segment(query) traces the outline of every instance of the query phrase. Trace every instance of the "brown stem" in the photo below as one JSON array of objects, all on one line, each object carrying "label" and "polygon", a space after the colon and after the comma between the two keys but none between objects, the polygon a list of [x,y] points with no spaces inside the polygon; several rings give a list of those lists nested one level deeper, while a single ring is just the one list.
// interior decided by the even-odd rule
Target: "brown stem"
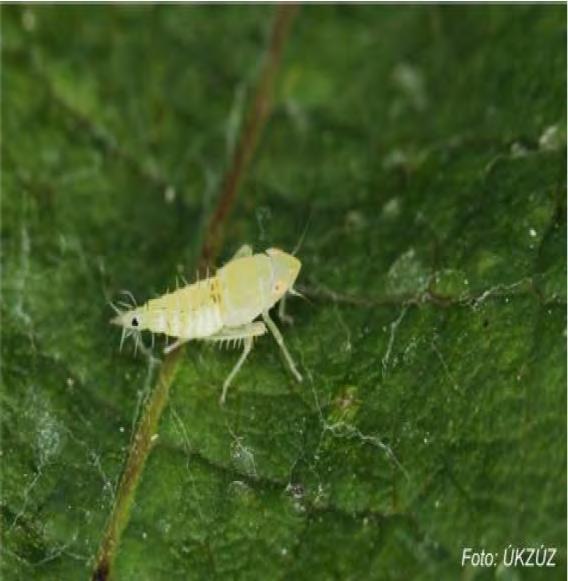
[{"label": "brown stem", "polygon": [[273,88],[275,79],[291,24],[297,9],[297,5],[287,4],[278,6],[267,50],[255,96],[239,141],[234,153],[231,166],[225,175],[222,187],[220,200],[215,211],[210,220],[203,248],[201,261],[203,266],[212,265],[222,243],[223,235],[223,228],[234,203],[239,185],[253,155],[271,109]]},{"label": "brown stem", "polygon": [[[296,8],[294,5],[282,5],[277,7],[264,63],[256,89],[254,98],[230,166],[225,175],[218,203],[207,230],[200,260],[201,265],[212,263],[221,247],[223,230],[237,194],[239,185],[254,153],[257,142],[270,112],[273,87],[284,46]],[[130,511],[141,475],[156,438],[159,421],[168,400],[169,392],[177,371],[183,352],[181,347],[167,355],[160,369],[156,385],[149,399],[135,433],[118,489],[115,502],[103,536],[92,577],[95,581],[108,580],[112,574],[112,567],[120,540],[129,520]]]}]

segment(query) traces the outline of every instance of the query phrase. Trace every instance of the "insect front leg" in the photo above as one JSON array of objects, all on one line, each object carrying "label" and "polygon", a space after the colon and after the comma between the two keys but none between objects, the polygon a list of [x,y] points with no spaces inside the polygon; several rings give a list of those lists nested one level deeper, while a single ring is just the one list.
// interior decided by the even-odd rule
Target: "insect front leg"
[{"label": "insect front leg", "polygon": [[262,313],[263,320],[273,335],[282,352],[290,370],[298,382],[302,382],[302,376],[298,371],[292,358],[285,345],[283,337],[276,325],[269,316],[268,310]]},{"label": "insect front leg", "polygon": [[286,303],[287,295],[285,294],[282,298],[279,303],[278,312],[278,316],[279,320],[290,325],[293,325],[294,320],[292,316],[286,314]]},{"label": "insect front leg", "polygon": [[166,356],[168,354],[179,347],[185,343],[189,341],[189,339],[178,339],[178,340],[164,348],[163,352]]},{"label": "insect front leg", "polygon": [[253,255],[253,251],[252,247],[248,244],[243,244],[237,251],[231,259],[230,261],[232,261],[240,258],[252,256]]}]

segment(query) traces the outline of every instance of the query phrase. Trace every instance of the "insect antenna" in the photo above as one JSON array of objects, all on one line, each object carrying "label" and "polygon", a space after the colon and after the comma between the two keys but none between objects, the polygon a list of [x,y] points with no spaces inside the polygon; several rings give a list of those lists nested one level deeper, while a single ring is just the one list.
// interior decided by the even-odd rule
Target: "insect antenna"
[{"label": "insect antenna", "polygon": [[306,298],[305,296],[295,289],[294,288],[290,288],[289,290],[288,288],[288,293],[294,296],[297,296],[302,298]]},{"label": "insect antenna", "polygon": [[296,296],[306,301],[311,304],[313,304],[313,302],[306,296],[297,290],[293,288],[290,288],[287,293],[293,296]]},{"label": "insect antenna", "polygon": [[123,294],[127,296],[132,302],[132,307],[130,308],[136,308],[138,307],[137,302],[135,298],[131,292],[123,289],[123,290],[120,291],[120,294]]},{"label": "insect antenna", "polygon": [[299,240],[298,241],[295,247],[292,252],[292,255],[295,256],[296,254],[300,249],[303,243],[305,237],[311,220],[312,215],[312,211],[311,209],[307,219],[307,220]]},{"label": "insect antenna", "polygon": [[140,331],[138,332],[137,333],[137,340],[138,340],[140,345],[141,345],[142,350],[146,355],[148,351],[148,349],[145,343],[144,344],[143,336],[141,331]]},{"label": "insect antenna", "polygon": [[137,332],[136,332],[134,333],[133,334],[134,338],[134,342],[135,348],[134,353],[136,356],[139,347],[141,347],[143,351],[145,347],[142,341],[141,337],[141,333]]},{"label": "insect antenna", "polygon": [[131,334],[127,328],[123,326],[122,331],[120,343],[119,350],[121,353],[125,339],[127,339],[130,335]]},{"label": "insect antenna", "polygon": [[112,318],[109,323],[120,325],[124,311],[121,309],[111,301],[109,301],[109,304],[113,310],[116,315],[116,317]]}]

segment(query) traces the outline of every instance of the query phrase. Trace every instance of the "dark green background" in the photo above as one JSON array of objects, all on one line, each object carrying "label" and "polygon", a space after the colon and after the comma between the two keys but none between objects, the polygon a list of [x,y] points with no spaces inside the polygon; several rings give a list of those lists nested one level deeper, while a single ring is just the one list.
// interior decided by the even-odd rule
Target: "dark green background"
[{"label": "dark green background", "polygon": [[[311,212],[311,221],[300,255],[304,265],[300,282],[313,294],[328,288],[356,299],[337,302],[330,293],[312,301],[290,300],[293,327],[281,326],[307,380],[299,387],[290,380],[269,337],[259,342],[221,409],[217,403],[221,385],[238,353],[189,345],[160,426],[159,440],[149,459],[117,557],[117,579],[564,579],[566,562],[566,206],[566,8],[562,6],[425,6],[318,6],[303,8],[295,21],[277,83],[274,109],[229,224],[223,260],[242,243],[293,248]],[[140,407],[154,383],[157,367],[129,346],[120,353],[107,302],[125,287],[143,301],[175,284],[176,273],[191,274],[258,72],[274,9],[269,6],[19,7],[2,10],[2,355],[2,499],[4,579],[82,579],[90,574]],[[502,553],[508,545],[558,547],[557,569],[461,569],[463,546]],[[420,301],[427,289],[444,299]]]}]

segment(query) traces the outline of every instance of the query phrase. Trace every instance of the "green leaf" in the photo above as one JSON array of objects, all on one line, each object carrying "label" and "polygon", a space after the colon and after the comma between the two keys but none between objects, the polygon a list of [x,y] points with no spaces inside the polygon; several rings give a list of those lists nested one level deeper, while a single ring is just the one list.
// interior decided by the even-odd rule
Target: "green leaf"
[{"label": "green leaf", "polygon": [[[304,376],[303,385],[294,384],[269,336],[259,341],[220,409],[220,388],[238,355],[192,343],[186,348],[113,565],[115,579],[478,579],[566,578],[566,446],[566,8],[562,6],[303,6],[294,23],[279,73],[273,111],[229,222],[221,263],[243,243],[293,249],[311,215],[299,257],[304,262],[299,285],[310,301],[291,298],[287,306],[294,325],[279,324]],[[119,344],[108,301],[127,288],[142,302],[174,286],[177,275],[193,276],[206,226],[254,88],[273,13],[271,6],[31,6],[5,7],[2,22],[3,71],[2,100],[2,353],[3,357],[2,422],[2,576],[6,579],[74,579],[90,577],[143,404],[155,386],[160,362]],[[509,547],[557,547],[556,568],[461,568],[463,547],[502,554]]]}]

